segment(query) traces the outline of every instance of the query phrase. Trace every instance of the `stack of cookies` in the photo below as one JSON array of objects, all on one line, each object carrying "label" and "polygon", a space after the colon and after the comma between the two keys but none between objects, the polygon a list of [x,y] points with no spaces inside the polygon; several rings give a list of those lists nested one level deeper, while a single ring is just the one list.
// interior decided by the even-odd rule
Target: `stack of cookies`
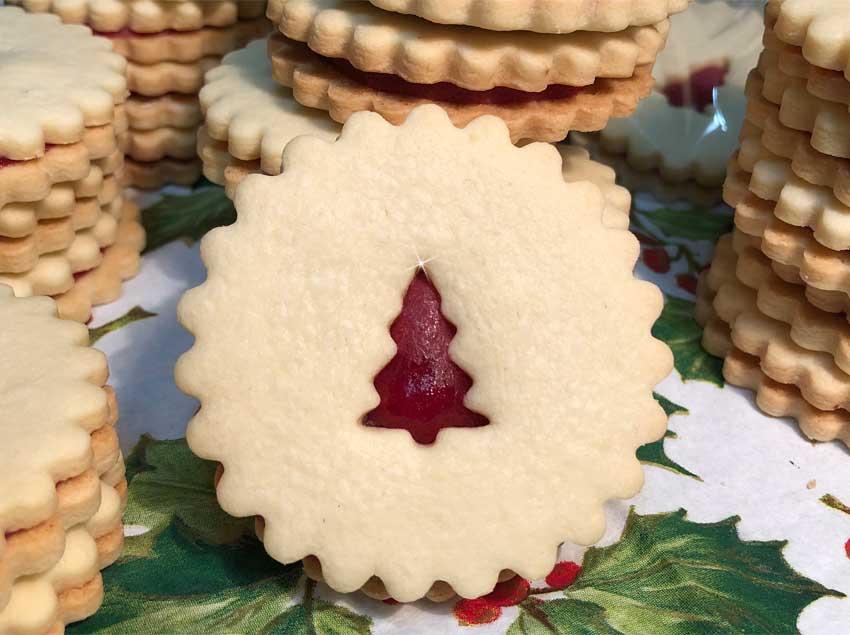
[{"label": "stack of cookies", "polygon": [[294,137],[305,133],[333,139],[349,116],[357,110],[374,110],[393,123],[401,123],[414,106],[434,101],[447,111],[455,125],[463,125],[481,114],[496,114],[508,124],[514,141],[529,139],[559,142],[571,129],[598,130],[612,117],[628,115],[652,87],[651,67],[666,41],[670,15],[687,7],[687,0],[655,0],[616,6],[582,1],[518,3],[516,7],[479,7],[477,2],[408,3],[379,0],[271,0],[267,15],[279,29],[266,44],[259,42],[226,56],[221,67],[209,72],[199,98],[206,122],[199,133],[198,148],[207,178],[228,188],[228,194],[248,172],[280,174],[283,147]]},{"label": "stack of cookies", "polygon": [[730,162],[723,196],[735,209],[735,231],[721,240],[712,266],[701,280],[699,318],[707,326],[703,342],[707,350],[725,358],[724,374],[730,383],[757,390],[757,404],[770,415],[795,417],[806,436],[821,441],[840,439],[850,446],[850,224],[850,7],[846,0],[770,0],[765,10],[765,50],[747,82],[747,120],[741,134],[741,150]]},{"label": "stack of cookies", "polygon": [[114,425],[118,417],[114,393],[105,383],[108,375],[106,356],[88,347],[88,331],[83,325],[57,318],[55,302],[45,297],[15,298],[8,287],[0,285],[0,345],[5,359],[0,372],[0,506],[0,632],[27,635],[64,632],[64,626],[92,615],[99,607],[104,593],[100,571],[119,557],[123,544],[122,514],[127,491],[122,458]]},{"label": "stack of cookies", "polygon": [[0,38],[4,54],[0,56],[0,282],[13,288],[17,296],[46,295],[55,296],[61,316],[82,321],[89,320],[92,306],[115,299],[121,292],[121,282],[136,273],[145,235],[137,221],[138,210],[123,198],[120,182],[124,159],[120,139],[127,133],[125,59],[113,52],[107,39],[93,37],[89,28],[64,24],[54,15],[29,15],[17,7],[0,8]]},{"label": "stack of cookies", "polygon": [[202,119],[197,97],[205,73],[218,64],[223,55],[268,32],[268,21],[263,17],[265,1],[218,0],[207,2],[200,0],[77,0],[72,2],[33,0],[12,0],[31,11],[49,11],[57,14],[66,22],[87,24],[98,34],[110,39],[115,50],[128,60],[127,82],[132,93],[125,106],[129,127],[126,139],[125,183],[140,188],[157,188],[168,183],[193,184],[200,175],[201,169],[196,153],[197,129]]}]

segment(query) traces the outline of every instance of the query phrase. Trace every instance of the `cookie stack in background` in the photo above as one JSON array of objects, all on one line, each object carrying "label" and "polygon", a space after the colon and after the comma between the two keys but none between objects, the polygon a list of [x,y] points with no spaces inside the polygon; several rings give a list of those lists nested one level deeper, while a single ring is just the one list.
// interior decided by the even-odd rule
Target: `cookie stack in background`
[{"label": "cookie stack in background", "polygon": [[[455,125],[464,125],[481,114],[496,114],[508,124],[514,140],[561,141],[570,130],[598,130],[612,117],[628,115],[652,87],[652,65],[666,42],[670,15],[687,7],[687,0],[654,0],[615,10],[571,2],[569,11],[523,7],[507,12],[489,5],[486,11],[459,12],[457,3],[442,3],[443,13],[425,5],[390,3],[392,11],[363,0],[271,0],[267,14],[278,30],[267,42],[268,59],[259,41],[226,57],[221,67],[209,73],[199,99],[206,118],[197,144],[207,178],[226,187],[231,197],[235,186],[248,172],[281,173],[281,152],[288,141],[303,133],[333,138],[350,115],[357,110],[374,110],[393,123],[401,123],[414,106],[434,102],[446,110]],[[424,17],[406,14],[421,10]]]},{"label": "cookie stack in background", "polygon": [[728,160],[737,147],[746,104],[744,86],[749,71],[755,66],[760,52],[763,29],[761,7],[755,0],[748,5],[733,5],[725,0],[696,0],[686,12],[673,16],[667,46],[659,56],[653,70],[656,86],[652,94],[638,106],[634,114],[628,118],[612,120],[600,133],[591,135],[573,134],[570,141],[587,147],[595,158],[615,167],[620,182],[634,192],[648,192],[661,201],[685,200],[711,204],[719,203]]},{"label": "cookie stack in background", "polygon": [[217,65],[223,55],[268,32],[268,22],[264,17],[265,1],[218,0],[210,2],[198,0],[160,1],[142,0],[77,0],[70,2],[55,0],[11,0],[30,11],[57,13],[65,22],[87,24],[98,34],[110,39],[115,50],[128,60],[128,84],[132,94],[125,105],[129,128],[126,138],[125,184],[146,189],[158,188],[168,183],[190,185],[200,177],[201,166],[196,154],[197,129],[202,119],[197,97],[206,72]]},{"label": "cookie stack in background", "polygon": [[64,632],[64,626],[92,615],[100,606],[104,591],[100,571],[118,559],[123,545],[123,527],[121,517],[127,494],[124,463],[114,426],[118,417],[114,393],[105,383],[108,373],[105,355],[87,347],[88,331],[82,324],[57,319],[55,302],[47,298],[15,298],[8,288],[0,284],[0,342],[5,362],[0,370],[0,510],[0,634],[33,635]]},{"label": "cookie stack in background", "polygon": [[747,82],[747,120],[741,134],[741,151],[730,161],[724,199],[735,208],[735,230],[720,241],[712,266],[700,282],[698,319],[706,325],[703,343],[708,352],[725,357],[724,374],[729,383],[754,389],[759,407],[770,415],[795,417],[806,436],[821,441],[840,439],[850,446],[850,191],[850,4],[834,0],[769,0],[765,16],[765,50]]},{"label": "cookie stack in background", "polygon": [[145,234],[137,221],[138,209],[123,198],[120,183],[124,161],[121,138],[127,133],[125,60],[113,52],[107,39],[93,37],[88,28],[63,24],[55,15],[29,15],[17,7],[0,7],[0,42],[11,54],[0,57],[0,224],[0,283],[12,286],[17,296],[48,295],[55,297],[62,317],[88,321],[93,305],[111,301],[120,295],[122,281],[136,273]]}]

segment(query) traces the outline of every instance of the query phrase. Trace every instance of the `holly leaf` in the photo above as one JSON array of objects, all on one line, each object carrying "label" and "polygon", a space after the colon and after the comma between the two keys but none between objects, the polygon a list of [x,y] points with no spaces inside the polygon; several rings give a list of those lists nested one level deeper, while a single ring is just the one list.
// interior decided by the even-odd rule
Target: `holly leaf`
[{"label": "holly leaf", "polygon": [[[657,441],[640,447],[637,452],[637,457],[642,463],[657,466],[701,481],[702,479],[668,457],[664,448],[664,439],[674,439],[678,436],[673,432],[668,430],[664,438]],[[675,415],[686,415],[690,412],[684,407],[671,401],[660,394],[653,393],[654,397],[663,408],[668,417]]]},{"label": "holly leaf", "polygon": [[146,310],[139,306],[135,306],[122,316],[104,324],[98,327],[89,329],[90,344],[93,344],[104,336],[125,326],[131,323],[148,318],[157,316],[157,314]]},{"label": "holly leaf", "polygon": [[653,210],[642,210],[638,213],[649,221],[659,230],[668,237],[696,241],[706,241],[714,243],[723,235],[731,231],[733,223],[731,215],[724,213],[716,213],[704,208],[675,209],[663,207]]},{"label": "holly leaf", "polygon": [[674,355],[674,365],[684,381],[693,380],[707,381],[721,387],[725,385],[722,373],[723,360],[707,353],[701,345],[702,329],[694,319],[695,303],[667,295],[662,313],[652,329],[652,334],[657,338],[667,343]]},{"label": "holly leaf", "polygon": [[625,635],[640,635],[649,632],[659,635],[715,635],[719,633],[795,633],[798,615],[811,602],[825,596],[842,596],[793,571],[782,554],[785,541],[741,541],[736,530],[737,516],[716,523],[700,524],[685,520],[686,511],[640,516],[631,510],[621,540],[613,546],[589,549],[585,556],[580,576],[564,593],[570,599],[593,604],[605,610],[607,623]]},{"label": "holly leaf", "polygon": [[69,633],[87,633],[150,635],[173,633],[206,635],[276,632],[268,628],[289,610],[302,573],[300,564],[284,566],[268,557],[257,539],[246,539],[235,545],[213,545],[195,541],[175,522],[157,535],[148,557],[124,557],[103,572],[106,592],[102,607],[93,617],[69,628]]},{"label": "holly leaf", "polygon": [[606,620],[605,610],[596,605],[579,601],[558,599],[544,602],[528,600],[520,604],[520,614],[507,630],[507,635],[621,635],[620,631],[612,627]]},{"label": "holly leaf", "polygon": [[236,219],[236,212],[232,202],[228,199],[222,187],[214,186],[197,190],[186,196],[165,195],[160,201],[143,211],[142,216],[143,224],[147,233],[147,244],[145,253],[152,251],[163,245],[180,238],[196,241],[212,228],[232,224]]},{"label": "holly leaf", "polygon": [[140,525],[149,529],[145,534],[129,537],[125,544],[125,555],[134,556],[147,555],[159,533],[174,522],[181,526],[196,540],[214,544],[234,543],[253,530],[253,519],[234,518],[222,511],[217,502],[214,485],[215,463],[201,460],[192,454],[184,440],[168,441],[157,441],[145,434],[127,459],[127,469],[131,484],[124,519],[125,524]]},{"label": "holly leaf", "polygon": [[274,628],[271,632],[283,635],[367,635],[371,634],[372,621],[369,617],[356,614],[346,608],[324,602],[320,600],[309,602],[303,602],[290,609],[277,620]]}]

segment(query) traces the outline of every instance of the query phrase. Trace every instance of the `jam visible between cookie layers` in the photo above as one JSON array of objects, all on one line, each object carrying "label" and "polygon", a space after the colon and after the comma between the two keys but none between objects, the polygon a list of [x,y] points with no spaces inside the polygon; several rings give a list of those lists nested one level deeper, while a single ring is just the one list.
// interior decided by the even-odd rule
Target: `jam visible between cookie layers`
[{"label": "jam visible between cookie layers", "polygon": [[173,29],[169,29],[157,32],[149,33],[145,33],[133,31],[129,27],[125,27],[117,31],[94,31],[94,35],[112,39],[147,38],[169,35],[181,35],[194,33],[204,29],[198,29],[185,31],[181,31]]},{"label": "jam visible between cookie layers", "polygon": [[[39,157],[32,159],[26,159],[20,160],[8,158],[9,157],[0,156],[0,169],[28,162],[29,161],[35,160]],[[45,144],[45,153],[46,153],[57,145],[55,144]]]},{"label": "jam visible between cookie layers", "polygon": [[712,105],[714,100],[714,89],[724,84],[729,68],[728,66],[711,65],[695,71],[686,79],[669,83],[661,89],[669,104],[674,107],[688,107],[703,113],[707,107]]},{"label": "jam visible between cookie layers", "polygon": [[413,279],[405,294],[401,312],[390,328],[390,334],[397,345],[397,353],[373,380],[381,401],[379,406],[364,417],[363,423],[368,426],[407,430],[416,442],[423,444],[434,443],[440,430],[449,427],[479,427],[489,424],[487,418],[464,407],[464,399],[473,382],[469,375],[453,362],[449,354],[449,347],[457,329],[442,315],[440,294],[421,269]]},{"label": "jam visible between cookie layers", "polygon": [[551,85],[541,92],[533,93],[506,87],[497,87],[484,91],[469,90],[447,82],[428,84],[421,84],[409,82],[398,76],[390,74],[366,72],[358,69],[345,59],[335,58],[323,58],[348,79],[376,91],[433,101],[463,105],[507,105],[541,101],[552,101],[568,99],[583,91],[592,90],[594,85],[579,87],[557,84]]}]

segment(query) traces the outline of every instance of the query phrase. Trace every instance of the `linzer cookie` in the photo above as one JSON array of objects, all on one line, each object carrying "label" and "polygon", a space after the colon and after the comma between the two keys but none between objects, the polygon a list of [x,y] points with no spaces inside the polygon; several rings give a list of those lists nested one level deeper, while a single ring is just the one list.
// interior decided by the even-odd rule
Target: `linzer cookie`
[{"label": "linzer cookie", "polygon": [[[737,137],[743,123],[746,102],[743,89],[747,73],[755,65],[760,48],[759,42],[763,27],[760,13],[751,8],[733,7],[723,0],[696,4],[682,14],[673,17],[671,32],[666,48],[658,57],[653,73],[656,79],[656,89],[650,97],[640,103],[634,114],[627,118],[612,120],[599,134],[599,145],[608,154],[623,155],[629,166],[643,173],[654,173],[660,180],[671,183],[691,183],[704,188],[715,188],[715,200],[725,176],[725,164],[737,145]],[[687,197],[696,188],[682,192]]]},{"label": "linzer cookie", "polygon": [[396,14],[372,7],[369,3],[344,0],[270,0],[267,14],[287,38],[305,43],[317,54],[327,58],[343,58],[362,72],[394,75],[410,83],[427,84],[445,82],[470,91],[487,91],[500,86],[528,92],[544,91],[551,85],[589,86],[598,78],[630,78],[639,66],[653,63],[665,43],[670,23],[665,19],[652,26],[632,27],[613,33],[592,32],[552,35],[522,31],[509,34],[437,24],[415,17]]},{"label": "linzer cookie", "polygon": [[415,84],[393,75],[360,71],[344,59],[323,57],[313,52],[305,45],[276,34],[269,39],[269,49],[275,80],[292,89],[296,100],[303,105],[328,111],[334,120],[343,122],[356,111],[373,110],[392,123],[401,123],[415,106],[435,102],[445,110],[456,125],[463,125],[480,116],[488,114],[499,116],[508,125],[514,140],[529,139],[552,141],[561,141],[570,130],[588,131],[601,129],[610,118],[627,116],[650,91],[653,83],[650,65],[638,66],[633,76],[621,79],[603,78],[586,87],[553,84],[541,92],[531,93],[500,86],[490,91],[470,91],[446,82],[431,84]]},{"label": "linzer cookie", "polygon": [[[602,224],[608,202],[599,187],[587,181],[565,182],[561,155],[547,143],[515,147],[504,122],[485,116],[458,130],[439,106],[417,107],[401,127],[395,127],[373,112],[351,116],[335,143],[304,135],[286,145],[282,175],[249,175],[236,191],[237,223],[206,235],[202,248],[208,282],[184,295],[178,311],[181,322],[196,336],[195,345],[176,365],[177,384],[202,403],[186,434],[193,452],[226,466],[216,490],[222,507],[232,515],[262,517],[262,538],[269,555],[283,563],[309,558],[331,588],[346,593],[379,581],[388,596],[405,602],[449,590],[464,597],[480,597],[511,571],[533,580],[551,571],[561,542],[594,543],[604,533],[604,501],[634,496],[643,482],[636,448],[663,435],[666,418],[652,396],[652,387],[672,369],[671,353],[649,333],[663,303],[657,288],[632,276],[639,244],[628,232]],[[351,497],[343,506],[315,494],[337,476],[308,458],[325,442],[347,449],[335,455],[335,467],[345,471]],[[422,329],[430,333],[429,372],[446,379],[445,388],[411,395],[402,386],[418,385],[408,357],[423,344]],[[531,474],[519,466],[503,465],[515,478],[489,486],[483,477],[497,454],[509,463],[526,461],[515,449],[519,438],[544,468]],[[406,477],[376,482],[373,466],[389,459]],[[271,323],[279,337],[261,347],[251,344]],[[348,388],[341,392],[327,387],[328,365]],[[223,382],[218,362],[224,355],[236,373]],[[501,511],[507,500],[522,524],[506,523]],[[249,438],[271,449],[261,457],[243,441]],[[243,399],[249,392],[256,416],[245,420]],[[604,361],[614,354],[622,361],[613,374]],[[558,328],[565,310],[573,317],[569,329]],[[537,494],[533,502],[526,495],[532,479]],[[248,274],[253,281],[250,290],[240,283]],[[564,380],[580,389],[563,392]],[[523,328],[531,320],[545,328]]]},{"label": "linzer cookie", "polygon": [[513,0],[509,2],[496,3],[486,0],[368,0],[374,5],[390,11],[415,15],[436,23],[466,25],[501,31],[519,31],[523,30],[558,34],[576,31],[591,31],[614,32],[624,30],[630,26],[653,24],[687,8],[689,0]]},{"label": "linzer cookie", "polygon": [[69,23],[86,24],[98,32],[117,32],[123,29],[139,33],[158,33],[166,30],[189,31],[209,27],[226,27],[234,24],[241,19],[251,19],[261,17],[265,8],[265,2],[249,0],[214,0],[208,1],[182,0],[11,0],[6,4],[17,4],[32,12],[50,12],[59,15],[63,21]]},{"label": "linzer cookie", "polygon": [[183,129],[196,128],[203,122],[203,115],[196,96],[172,93],[157,97],[146,97],[139,95],[132,95],[124,106],[128,119],[130,129],[134,131],[147,131],[167,127]]},{"label": "linzer cookie", "polygon": [[143,189],[157,189],[168,184],[172,184],[188,186],[194,184],[202,176],[202,163],[199,159],[185,160],[179,160],[166,158],[161,160],[152,162],[140,162],[127,159],[124,174],[124,184]]},{"label": "linzer cookie", "polygon": [[[0,434],[3,471],[0,476],[0,623],[4,632],[45,632],[19,629],[14,624],[32,625],[43,611],[49,613],[49,628],[57,618],[55,597],[46,602],[22,601],[22,593],[45,581],[57,581],[56,569],[67,566],[76,544],[86,534],[94,546],[94,537],[84,528],[105,506],[112,507],[95,529],[102,537],[108,523],[112,532],[120,523],[120,509],[103,497],[100,475],[121,474],[115,467],[121,459],[114,427],[118,415],[113,391],[103,386],[108,374],[105,356],[88,347],[88,330],[81,325],[57,319],[55,303],[47,298],[15,298],[8,288],[0,284],[0,312],[4,326],[0,339],[9,362],[0,373]],[[54,595],[82,586],[98,572],[96,557],[86,575],[60,588],[53,586]],[[83,613],[72,616],[79,620],[96,610],[99,598]]]}]

